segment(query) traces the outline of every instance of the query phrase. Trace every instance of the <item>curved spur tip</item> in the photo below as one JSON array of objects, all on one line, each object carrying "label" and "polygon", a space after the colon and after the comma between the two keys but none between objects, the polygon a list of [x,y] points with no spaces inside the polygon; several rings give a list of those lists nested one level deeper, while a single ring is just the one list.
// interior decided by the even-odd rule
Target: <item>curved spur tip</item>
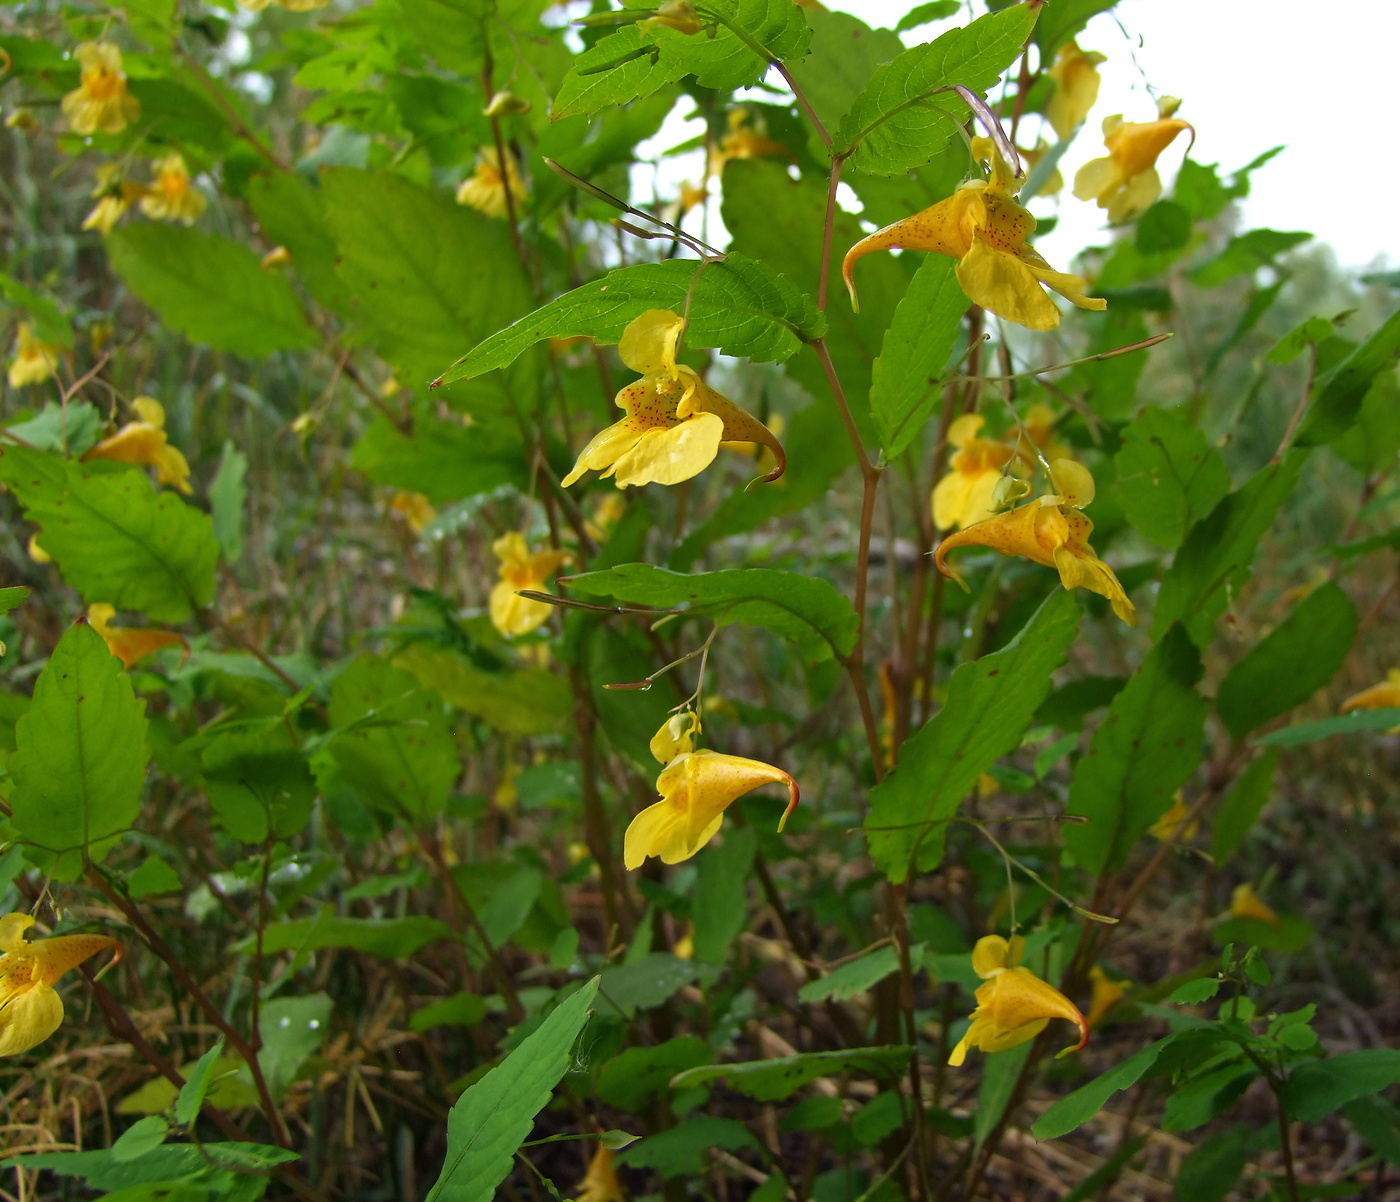
[{"label": "curved spur tip", "polygon": [[790,801],[781,818],[777,829],[779,833],[783,831],[789,818],[799,803],[800,797],[800,789],[795,779],[789,776],[788,785]]},{"label": "curved spur tip", "polygon": [[745,492],[749,492],[759,484],[775,482],[786,472],[786,457],[781,447],[774,447],[774,451],[776,463],[774,467],[769,473],[755,478],[745,487]]}]

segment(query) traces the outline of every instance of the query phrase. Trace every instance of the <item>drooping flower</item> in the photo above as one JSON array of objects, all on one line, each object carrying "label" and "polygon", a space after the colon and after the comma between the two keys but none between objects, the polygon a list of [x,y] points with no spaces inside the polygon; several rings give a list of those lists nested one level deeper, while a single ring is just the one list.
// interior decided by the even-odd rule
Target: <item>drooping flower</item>
[{"label": "drooping flower", "polygon": [[42,342],[37,337],[33,323],[20,323],[17,331],[13,357],[8,366],[7,377],[10,387],[17,388],[44,382],[56,374],[57,365],[64,348],[56,344]]},{"label": "drooping flower", "polygon": [[974,993],[978,1004],[972,1016],[972,1024],[950,1055],[948,1063],[954,1067],[962,1065],[970,1048],[979,1048],[988,1053],[1003,1051],[1026,1042],[1038,1035],[1054,1017],[1075,1023],[1081,1033],[1079,1042],[1063,1050],[1061,1056],[1082,1049],[1088,1042],[1089,1028],[1086,1019],[1067,997],[1019,963],[1024,950],[1024,939],[1015,935],[1009,940],[992,934],[979,940],[972,953],[973,970],[987,982]]},{"label": "drooping flower", "polygon": [[1162,184],[1156,166],[1157,158],[1183,130],[1191,128],[1190,124],[1172,116],[1181,101],[1165,96],[1159,102],[1159,119],[1152,122],[1126,124],[1120,114],[1107,117],[1103,124],[1104,142],[1110,154],[1084,164],[1076,174],[1073,193],[1080,200],[1095,200],[1098,206],[1107,210],[1111,223],[1132,221],[1161,196]]},{"label": "drooping flower", "polygon": [[859,306],[852,272],[856,261],[867,253],[898,248],[926,250],[958,259],[957,278],[967,296],[986,310],[1031,329],[1046,330],[1058,327],[1061,313],[1041,286],[1047,286],[1081,308],[1101,311],[1108,306],[1106,300],[1085,296],[1086,281],[1079,276],[1055,271],[1025,240],[1036,228],[1036,219],[1013,198],[1019,184],[989,138],[974,138],[973,158],[990,164],[989,178],[966,181],[953,195],[920,212],[873,233],[854,245],[845,255],[842,272],[855,309]]},{"label": "drooping flower", "polygon": [[985,420],[980,414],[970,413],[959,417],[948,427],[948,443],[957,450],[950,456],[948,471],[933,490],[932,505],[935,525],[941,530],[965,527],[992,517],[995,512],[993,494],[1006,466],[1016,453],[1014,448],[998,440],[978,437]]},{"label": "drooping flower", "polygon": [[97,168],[97,183],[91,195],[98,201],[82,223],[82,230],[96,229],[104,236],[108,235],[132,204],[146,195],[148,189],[143,185],[121,179],[120,168],[117,163],[106,163]]},{"label": "drooping flower", "polygon": [[1277,928],[1280,921],[1278,915],[1258,897],[1250,883],[1242,883],[1233,890],[1229,916],[1233,918],[1246,918],[1266,923]]},{"label": "drooping flower", "polygon": [[574,1202],[626,1202],[627,1195],[619,1180],[613,1165],[614,1151],[600,1143],[590,1162],[584,1177],[575,1191]]},{"label": "drooping flower", "polygon": [[731,109],[726,118],[728,130],[717,147],[712,148],[708,164],[708,175],[722,176],[725,164],[732,159],[744,159],[775,156],[791,156],[791,151],[783,144],[768,137],[760,118],[756,117],[745,107]]},{"label": "drooping flower", "polygon": [[1071,460],[1057,459],[1050,464],[1053,492],[943,538],[936,551],[935,560],[937,570],[967,588],[960,575],[945,563],[947,554],[956,547],[972,545],[987,546],[1009,556],[1023,556],[1042,565],[1057,568],[1064,588],[1082,587],[1108,598],[1116,615],[1131,626],[1135,624],[1135,610],[1113,571],[1096,555],[1088,541],[1094,524],[1079,511],[1093,501],[1095,490],[1094,481],[1087,469]]},{"label": "drooping flower", "polygon": [[1055,62],[1046,73],[1055,83],[1055,90],[1045,107],[1045,115],[1060,141],[1068,139],[1083,122],[1097,99],[1100,83],[1097,65],[1107,60],[1100,52],[1082,51],[1072,39],[1060,48]]},{"label": "drooping flower", "polygon": [[417,492],[399,490],[394,493],[389,502],[390,510],[402,517],[414,535],[421,535],[424,531],[437,517],[437,512],[425,495]]},{"label": "drooping flower", "polygon": [[[1351,696],[1342,703],[1339,709],[1339,714],[1346,714],[1355,710],[1368,709],[1400,708],[1400,668],[1391,668],[1388,673],[1386,680]],[[1387,733],[1400,733],[1400,725]]]},{"label": "drooping flower", "polygon": [[173,152],[155,161],[153,165],[154,180],[140,200],[141,211],[147,216],[159,220],[177,221],[190,225],[204,212],[207,203],[203,194],[193,185],[187,165],[181,153]]},{"label": "drooping flower", "polygon": [[1190,807],[1184,802],[1179,789],[1174,796],[1172,805],[1148,830],[1148,834],[1161,841],[1184,841],[1194,838],[1199,831],[1199,822],[1190,818]]},{"label": "drooping flower", "polygon": [[518,205],[526,193],[526,186],[520,174],[513,155],[509,150],[505,155],[505,171],[501,167],[501,157],[492,145],[480,150],[474,173],[458,186],[456,197],[458,203],[467,205],[492,218],[504,218],[508,213],[506,188],[508,183],[512,202]]},{"label": "drooping flower", "polygon": [[626,831],[624,843],[624,863],[629,870],[639,868],[648,856],[656,856],[669,865],[689,859],[715,835],[722,822],[724,811],[738,798],[763,785],[777,782],[788,786],[789,802],[777,828],[781,832],[800,797],[797,782],[781,769],[762,762],[707,750],[689,750],[698,724],[682,727],[683,714],[668,721],[652,740],[652,750],[659,760],[674,749],[675,753],[655,782],[662,799],[638,813]]},{"label": "drooping flower", "polygon": [[693,35],[703,31],[704,24],[690,0],[664,0],[653,16],[640,23],[641,32],[645,34],[659,27],[665,27],[687,35]]},{"label": "drooping flower", "polygon": [[98,953],[111,950],[114,964],[121,957],[121,945],[116,939],[98,935],[68,935],[26,942],[24,932],[35,923],[32,916],[21,913],[9,913],[0,918],[0,1057],[20,1054],[43,1042],[58,1029],[64,1016],[63,1002],[53,986],[64,974]]},{"label": "drooping flower", "polygon": [[771,481],[782,475],[786,465],[785,455],[777,439],[761,422],[709,387],[692,368],[676,363],[676,347],[686,321],[670,310],[649,310],[629,323],[618,345],[623,363],[643,376],[617,393],[615,402],[627,415],[595,436],[584,449],[562,484],[571,485],[590,469],[614,477],[619,488],[650,483],[675,484],[695,476],[715,460],[721,442],[757,442],[773,450],[777,466],[761,479]]},{"label": "drooping flower", "polygon": [[80,66],[80,86],[63,97],[61,108],[73,133],[85,136],[98,132],[111,134],[119,132],[140,118],[141,108],[139,101],[129,93],[120,50],[115,43],[103,42],[82,42],[73,53]]},{"label": "drooping flower", "polygon": [[1102,968],[1096,964],[1090,968],[1089,974],[1092,990],[1090,1004],[1086,1020],[1087,1026],[1092,1029],[1110,1012],[1127,993],[1129,989],[1129,982],[1109,978]]},{"label": "drooping flower", "polygon": [[553,607],[547,603],[517,595],[518,590],[546,591],[549,581],[562,564],[573,558],[568,551],[546,550],[531,553],[523,534],[510,532],[495,540],[492,549],[500,561],[499,578],[490,595],[489,608],[492,623],[501,634],[510,637],[526,634],[536,629],[548,619]]},{"label": "drooping flower", "polygon": [[182,452],[169,444],[164,428],[165,412],[160,403],[150,397],[142,396],[131,402],[138,419],[126,424],[119,430],[90,449],[84,456],[84,460],[102,458],[155,468],[158,483],[171,485],[187,495],[193,491],[189,482],[190,467]]},{"label": "drooping flower", "polygon": [[188,642],[184,637],[173,632],[152,629],[115,627],[110,624],[115,612],[114,606],[106,603],[93,603],[87,609],[87,622],[105,641],[111,654],[120,659],[125,669],[129,669],[148,655],[165,646],[182,645],[188,654]]}]

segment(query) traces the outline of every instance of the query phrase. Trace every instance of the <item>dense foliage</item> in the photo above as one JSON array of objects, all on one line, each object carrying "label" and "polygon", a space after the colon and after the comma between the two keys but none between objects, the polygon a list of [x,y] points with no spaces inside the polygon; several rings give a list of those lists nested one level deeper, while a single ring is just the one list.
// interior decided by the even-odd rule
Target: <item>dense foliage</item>
[{"label": "dense foliage", "polygon": [[[5,526],[0,709],[0,1148],[13,1197],[408,1199],[699,1197],[830,1202],[967,1197],[1379,1197],[1400,1157],[1394,893],[1400,694],[1398,279],[1339,280],[1304,232],[1236,228],[1257,167],[1193,161],[1190,97],[1103,121],[1103,154],[1066,181],[1056,165],[1076,138],[1098,142],[1098,52],[1075,41],[1112,0],[918,4],[892,31],[803,0],[282,0],[10,0],[0,11],[5,319],[12,343],[0,441]],[[1098,204],[1108,226],[1073,266],[1036,252],[1058,206]]]}]

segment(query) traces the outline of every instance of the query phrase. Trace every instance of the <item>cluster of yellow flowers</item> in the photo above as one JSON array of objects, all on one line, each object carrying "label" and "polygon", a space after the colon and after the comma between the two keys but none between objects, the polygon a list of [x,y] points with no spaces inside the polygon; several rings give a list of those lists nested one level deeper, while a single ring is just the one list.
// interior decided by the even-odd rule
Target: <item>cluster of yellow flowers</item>
[{"label": "cluster of yellow flowers", "polygon": [[98,202],[83,221],[82,229],[95,229],[106,236],[135,202],[143,213],[150,218],[191,224],[204,212],[207,205],[206,197],[194,186],[186,161],[179,152],[172,152],[153,162],[151,183],[143,184],[123,179],[116,164],[105,164],[98,168],[98,181],[92,195]]}]

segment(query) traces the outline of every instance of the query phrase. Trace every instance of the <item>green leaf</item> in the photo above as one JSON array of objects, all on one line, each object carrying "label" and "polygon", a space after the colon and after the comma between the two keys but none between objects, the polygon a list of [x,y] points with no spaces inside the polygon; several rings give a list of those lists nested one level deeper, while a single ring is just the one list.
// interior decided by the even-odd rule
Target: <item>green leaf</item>
[{"label": "green leaf", "polygon": [[1031,1134],[1038,1140],[1054,1139],[1066,1135],[1099,1113],[1112,1095],[1133,1085],[1153,1066],[1175,1037],[1168,1036],[1142,1049],[1121,1064],[1052,1104],[1031,1127]]},{"label": "green leaf", "polygon": [[410,1030],[425,1031],[448,1025],[474,1027],[484,1019],[490,1010],[485,998],[466,992],[458,992],[415,1010],[409,1020]]},{"label": "green leaf", "polygon": [[687,575],[641,563],[622,565],[603,571],[567,578],[568,590],[589,597],[610,597],[627,604],[681,609],[713,618],[720,626],[737,623],[769,629],[797,643],[807,657],[815,661],[834,656],[843,660],[854,649],[859,623],[851,603],[824,579],[766,569],[734,569]]},{"label": "green leaf", "polygon": [[665,1091],[672,1078],[682,1071],[712,1063],[714,1052],[705,1041],[695,1036],[685,1036],[668,1040],[654,1047],[631,1048],[614,1057],[603,1065],[597,1081],[598,1096],[602,1101],[630,1112],[640,1113],[646,1102],[656,1095]]},{"label": "green leaf", "polygon": [[807,56],[786,65],[827,130],[835,128],[867,85],[876,68],[896,58],[905,49],[895,30],[873,29],[857,17],[843,12],[807,10],[806,18],[813,32]]},{"label": "green leaf", "polygon": [[1347,1121],[1373,1151],[1385,1158],[1391,1165],[1400,1166],[1400,1128],[1395,1107],[1383,1098],[1373,1096],[1358,1098],[1342,1108]]},{"label": "green leaf", "polygon": [[259,173],[248,181],[247,198],[263,234],[270,242],[286,248],[292,255],[291,268],[316,300],[339,313],[347,312],[350,298],[349,288],[336,271],[338,248],[326,225],[325,213],[319,193],[308,180],[295,173]]},{"label": "green leaf", "polygon": [[1216,698],[1217,712],[1236,740],[1305,701],[1328,682],[1344,662],[1357,632],[1357,610],[1337,584],[1328,581],[1311,592],[1275,629],[1231,668],[1221,683]]},{"label": "green leaf", "polygon": [[704,1171],[709,1150],[717,1148],[733,1151],[745,1150],[760,1151],[760,1144],[744,1124],[735,1119],[701,1115],[687,1119],[670,1129],[649,1137],[627,1148],[617,1159],[616,1164],[639,1168],[653,1168],[664,1178],[683,1176],[699,1179]]},{"label": "green leaf", "polygon": [[1015,748],[1049,690],[1052,673],[1061,666],[1077,628],[1080,610],[1072,592],[1056,589],[1017,636],[1000,651],[962,665],[954,672],[942,710],[901,746],[898,767],[871,791],[869,812],[865,824],[873,860],[892,882],[904,881],[912,871],[929,871],[941,861],[946,839],[946,827],[981,774]]},{"label": "green leaf", "polygon": [[318,337],[307,322],[300,303],[286,279],[261,269],[258,256],[246,247],[223,237],[164,223],[147,222],[116,229],[105,241],[112,266],[123,276],[131,290],[156,311],[165,325],[183,333],[192,341],[253,358],[262,358],[278,350],[299,349],[315,345]]},{"label": "green leaf", "polygon": [[1179,1202],[1219,1202],[1231,1195],[1246,1166],[1252,1135],[1250,1128],[1238,1123],[1225,1131],[1209,1138],[1196,1147],[1182,1160],[1173,1184],[1174,1193]]},{"label": "green leaf", "polygon": [[508,484],[524,490],[529,486],[526,453],[517,424],[488,420],[469,427],[456,420],[446,420],[422,410],[415,417],[411,433],[407,435],[382,416],[376,417],[353,448],[351,464],[379,484],[424,494],[436,506],[486,494]]},{"label": "green leaf", "polygon": [[956,262],[947,256],[932,254],[923,261],[894,315],[873,370],[870,400],[872,413],[887,459],[897,458],[920,433],[940,394],[938,383],[960,334],[962,320],[970,304],[955,276]]},{"label": "green leaf", "polygon": [[962,7],[960,0],[928,0],[928,2],[917,5],[901,18],[895,28],[895,33],[901,33],[923,24],[957,15]]},{"label": "green leaf", "polygon": [[684,344],[694,349],[716,348],[725,354],[762,361],[787,359],[804,343],[825,335],[827,324],[811,299],[800,292],[782,275],[742,255],[730,254],[720,263],[707,265],[697,276],[698,261],[676,259],[621,268],[596,281],[567,293],[483,341],[443,373],[436,385],[466,379],[509,365],[533,344],[551,337],[588,336],[601,343],[616,343],[630,322],[649,309],[685,310],[688,294],[691,300]]},{"label": "green leaf", "polygon": [[1373,380],[1391,365],[1400,346],[1400,310],[1396,310],[1385,323],[1340,363],[1325,373],[1314,385],[1308,412],[1298,433],[1297,445],[1307,447],[1330,443],[1344,434],[1355,424]]},{"label": "green leaf", "polygon": [[[31,289],[0,271],[0,292],[11,305],[25,312],[32,321],[39,341],[71,349],[73,345],[73,324],[53,299]],[[6,55],[13,64],[14,58],[7,51]]]},{"label": "green leaf", "polygon": [[399,814],[415,825],[427,822],[442,812],[461,769],[455,738],[439,696],[421,687],[416,677],[376,656],[362,656],[351,663],[334,681],[328,717],[333,728],[329,751],[337,762],[341,778],[370,803]]},{"label": "green leaf", "polygon": [[1312,317],[1293,329],[1278,342],[1265,356],[1269,362],[1280,365],[1289,363],[1311,344],[1320,342],[1331,336],[1335,330],[1335,323],[1328,318]]},{"label": "green leaf", "polygon": [[[379,352],[412,384],[429,380],[458,353],[463,342],[476,343],[501,323],[526,314],[532,306],[532,292],[509,241],[498,223],[394,172],[335,167],[322,172],[322,194],[327,223],[339,247],[341,276],[353,289],[352,313],[368,326]],[[489,386],[493,396],[502,385],[498,380]]]},{"label": "green leaf", "polygon": [[[284,951],[310,952],[330,948],[347,948],[388,959],[399,959],[413,954],[428,943],[454,937],[451,928],[438,920],[422,916],[413,916],[397,919],[370,919],[338,918],[323,914],[315,918],[269,924],[264,931],[263,950],[267,956]],[[235,945],[234,951],[245,952],[253,949],[255,941],[250,937]]]},{"label": "green leaf", "polygon": [[[90,1188],[115,1191],[142,1186],[180,1183],[198,1173],[208,1190],[201,1190],[201,1197],[211,1192],[223,1198],[243,1200],[240,1182],[249,1173],[265,1175],[274,1167],[300,1158],[292,1151],[263,1144],[224,1142],[199,1144],[168,1144],[153,1149],[137,1160],[125,1162],[117,1160],[110,1149],[84,1152],[55,1152],[13,1157],[0,1163],[0,1167],[45,1169],[67,1176],[82,1176]],[[171,1195],[167,1188],[158,1195],[148,1190],[134,1196],[141,1199]],[[208,1177],[203,1176],[212,1167],[216,1170],[236,1169],[240,1172],[219,1171]]]},{"label": "green leaf", "polygon": [[86,401],[72,401],[65,407],[48,401],[38,415],[24,422],[8,426],[7,430],[21,446],[77,458],[92,447],[101,437],[104,418],[96,407]]},{"label": "green leaf", "polygon": [[169,1132],[169,1124],[163,1116],[151,1115],[140,1119],[120,1135],[112,1145],[111,1152],[113,1159],[119,1162],[136,1160],[163,1144]]},{"label": "green leaf", "polygon": [[134,870],[127,874],[124,881],[127,892],[134,898],[140,898],[180,892],[183,886],[179,874],[171,864],[158,855],[150,855]]},{"label": "green leaf", "polygon": [[1031,1052],[1031,1044],[1027,1043],[988,1056],[979,1088],[976,1108],[973,1118],[974,1145],[980,1149],[995,1129],[1006,1112]]},{"label": "green leaf", "polygon": [[467,1089],[450,1112],[447,1131],[447,1152],[442,1172],[427,1196],[427,1202],[491,1202],[496,1189],[509,1173],[518,1147],[528,1136],[537,1113],[548,1103],[554,1088],[569,1067],[572,1048],[589,1017],[589,1008],[598,989],[596,977],[563,1002],[491,1072]]},{"label": "green leaf", "polygon": [[804,1086],[822,1077],[849,1072],[857,1072],[888,1081],[897,1079],[907,1064],[911,1049],[906,1046],[890,1045],[855,1049],[802,1053],[776,1059],[698,1067],[679,1074],[671,1083],[673,1090],[688,1089],[722,1078],[727,1079],[730,1087],[757,1101],[766,1102],[787,1098]]},{"label": "green leaf", "polygon": [[837,146],[852,154],[851,162],[857,169],[878,174],[894,174],[927,164],[958,136],[970,113],[967,104],[953,92],[937,93],[942,88],[960,84],[977,93],[987,92],[1019,55],[1034,26],[1039,6],[1019,3],[1003,11],[983,16],[965,27],[947,32],[932,42],[908,50],[875,72],[866,90],[856,100],[834,136]]},{"label": "green leaf", "polygon": [[26,510],[26,517],[40,526],[42,546],[58,564],[66,581],[80,592],[88,603],[107,602],[119,609],[144,610],[154,621],[176,623],[213,601],[217,550],[209,517],[187,505],[170,491],[156,493],[143,473],[134,471],[92,473],[75,463],[17,447],[0,447],[0,479],[11,488]]},{"label": "green leaf", "polygon": [[222,552],[224,561],[230,565],[235,565],[242,556],[247,489],[244,481],[249,464],[248,457],[229,440],[225,440],[217,473],[209,489],[213,534]]},{"label": "green leaf", "polygon": [[1095,876],[1121,867],[1134,843],[1171,807],[1173,793],[1201,761],[1206,703],[1193,687],[1202,674],[1200,656],[1183,629],[1176,626],[1169,631],[1113,701],[1087,752],[1077,763],[1070,787],[1069,812],[1089,819],[1086,825],[1068,825],[1063,832],[1065,845],[1081,867]]},{"label": "green leaf", "polygon": [[424,687],[438,694],[451,705],[486,722],[505,734],[534,735],[555,731],[571,712],[573,698],[567,680],[545,669],[533,668],[510,672],[488,672],[477,667],[466,657],[445,648],[418,642],[395,655],[393,662],[413,674]]},{"label": "green leaf", "polygon": [[31,706],[15,725],[17,748],[7,764],[15,786],[9,800],[14,830],[31,849],[45,850],[44,865],[58,880],[74,880],[88,859],[100,862],[117,839],[138,817],[148,756],[144,703],[135,697],[130,680],[101,637],[83,622],[66,630],[37,681]]},{"label": "green leaf", "polygon": [[1257,229],[1232,238],[1225,248],[1218,256],[1191,270],[1188,274],[1190,281],[1199,288],[1214,288],[1238,275],[1271,265],[1278,255],[1314,237],[1308,232],[1283,232],[1270,229]]},{"label": "green leaf", "polygon": [[693,942],[695,958],[702,963],[723,964],[727,961],[731,944],[748,924],[748,911],[745,887],[758,845],[758,834],[750,827],[727,829],[721,844],[712,844],[699,859],[692,911],[694,925]]},{"label": "green leaf", "polygon": [[301,831],[310,819],[316,786],[304,755],[296,746],[284,722],[278,717],[250,730],[234,731],[220,735],[205,748],[201,756],[206,793],[222,826],[237,839],[249,843],[263,843],[270,835],[286,839]]},{"label": "green leaf", "polygon": [[1355,1099],[1378,1093],[1389,1086],[1400,1082],[1400,1049],[1377,1048],[1341,1054],[1321,1060],[1304,1063],[1293,1069],[1284,1085],[1281,1097],[1292,1121],[1317,1122]]},{"label": "green leaf", "polygon": [[1217,867],[1224,867],[1253,827],[1272,794],[1278,753],[1271,750],[1255,759],[1237,779],[1220,804],[1212,826],[1210,852],[1211,859]]},{"label": "green leaf", "polygon": [[1259,737],[1256,741],[1261,747],[1291,747],[1313,742],[1339,734],[1360,732],[1387,731],[1400,725],[1400,707],[1364,711],[1358,710],[1346,715],[1288,726]]},{"label": "green leaf", "polygon": [[639,1010],[653,1009],[664,1004],[682,988],[698,979],[699,971],[693,960],[686,960],[669,953],[648,953],[638,958],[605,970],[600,978],[599,995],[613,1010],[632,1020]]},{"label": "green leaf", "polygon": [[1218,977],[1207,977],[1189,981],[1179,986],[1169,995],[1168,1002],[1178,1005],[1191,1005],[1203,1003],[1215,997],[1222,983]]},{"label": "green leaf", "polygon": [[263,1003],[258,1013],[258,1028],[261,1044],[258,1054],[258,1062],[274,1100],[280,1100],[305,1060],[321,1046],[329,1032],[329,1022],[333,1007],[332,999],[324,991],[309,996],[276,998]]},{"label": "green leaf", "polygon": [[1174,411],[1150,406],[1127,428],[1122,448],[1115,457],[1118,495],[1127,518],[1143,536],[1163,547],[1179,547],[1191,526],[1212,511],[1229,490],[1230,475],[1220,455],[1186,417]]},{"label": "green leaf", "polygon": [[1054,0],[1044,11],[1035,31],[1035,42],[1042,50],[1042,61],[1048,61],[1057,49],[1081,32],[1092,17],[1113,7],[1119,0]]},{"label": "green leaf", "polygon": [[1200,646],[1208,642],[1211,628],[1228,601],[1228,586],[1238,587],[1244,580],[1261,538],[1294,488],[1306,453],[1294,453],[1260,471],[1235,492],[1225,497],[1205,518],[1194,525],[1164,578],[1154,611],[1153,638],[1160,638],[1174,622],[1186,623]]},{"label": "green leaf", "polygon": [[175,1104],[174,1116],[177,1123],[183,1126],[189,1126],[197,1119],[214,1078],[215,1067],[223,1052],[223,1041],[219,1040],[200,1057],[193,1069],[187,1073],[185,1083],[180,1089]]},{"label": "green leaf", "polygon": [[[803,1002],[812,1003],[831,998],[844,1001],[870,989],[881,980],[899,970],[898,950],[892,946],[887,946],[841,965],[826,976],[809,982],[800,988],[798,995]],[[917,953],[911,952],[911,956],[917,961],[922,952],[921,946]]]},{"label": "green leaf", "polygon": [[24,602],[32,590],[25,586],[9,586],[0,588],[0,615],[6,614]]}]

